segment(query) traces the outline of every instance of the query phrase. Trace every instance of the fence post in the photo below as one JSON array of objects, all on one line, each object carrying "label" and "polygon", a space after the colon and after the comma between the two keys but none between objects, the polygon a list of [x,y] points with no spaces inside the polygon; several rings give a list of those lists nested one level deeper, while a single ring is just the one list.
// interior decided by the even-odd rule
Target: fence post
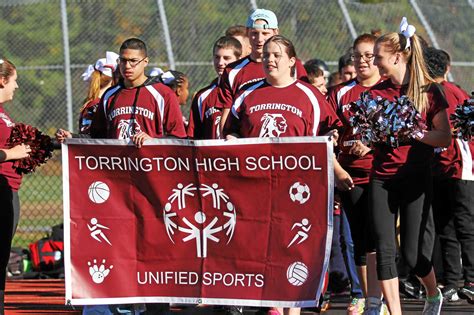
[{"label": "fence post", "polygon": [[346,6],[344,2],[344,0],[339,0],[338,2],[342,12],[345,20],[349,28],[352,38],[355,39],[357,38],[357,33],[353,24]]},{"label": "fence post", "polygon": [[70,57],[69,40],[68,25],[66,5],[66,0],[61,0],[61,12],[62,32],[63,36],[64,56],[64,64],[65,80],[67,108],[67,126],[68,130],[73,131],[73,120],[72,93],[71,78]]},{"label": "fence post", "polygon": [[[421,22],[432,42],[434,47],[437,49],[441,49],[438,43],[435,35],[430,25],[424,15],[421,9],[415,0],[410,0],[410,3]],[[454,78],[451,73],[448,73],[448,77],[449,81],[454,81]]]},{"label": "fence post", "polygon": [[251,3],[252,10],[254,10],[258,9],[258,7],[256,1],[257,0],[250,0],[250,5]]},{"label": "fence post", "polygon": [[170,35],[169,28],[166,15],[165,8],[163,2],[163,0],[157,0],[157,4],[159,9],[160,17],[162,24],[163,29],[165,38],[167,52],[169,65],[170,69],[175,69],[175,63],[171,40]]}]

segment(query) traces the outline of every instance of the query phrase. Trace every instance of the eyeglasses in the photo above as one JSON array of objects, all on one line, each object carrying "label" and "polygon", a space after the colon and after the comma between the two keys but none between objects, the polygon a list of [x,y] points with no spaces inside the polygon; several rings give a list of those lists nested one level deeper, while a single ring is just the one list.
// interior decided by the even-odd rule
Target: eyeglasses
[{"label": "eyeglasses", "polygon": [[140,63],[148,57],[144,57],[144,58],[140,60],[136,59],[128,59],[120,57],[117,59],[117,63],[118,63],[123,66],[124,66],[128,63],[132,68],[134,68]]},{"label": "eyeglasses", "polygon": [[351,55],[351,60],[354,61],[363,59],[364,61],[369,62],[374,59],[375,56],[376,55],[367,53],[367,54],[362,55],[360,54],[355,54]]}]

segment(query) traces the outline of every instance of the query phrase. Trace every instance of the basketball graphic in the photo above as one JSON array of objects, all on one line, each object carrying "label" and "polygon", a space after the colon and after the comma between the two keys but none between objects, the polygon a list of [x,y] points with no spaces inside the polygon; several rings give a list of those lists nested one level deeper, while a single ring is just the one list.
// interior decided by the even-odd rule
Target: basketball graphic
[{"label": "basketball graphic", "polygon": [[108,199],[110,195],[110,191],[109,187],[105,183],[98,181],[96,181],[91,184],[88,189],[88,195],[91,201],[98,204],[103,203]]},{"label": "basketball graphic", "polygon": [[294,262],[288,267],[287,272],[287,278],[290,284],[294,285],[295,286],[300,286],[307,280],[308,276],[308,269],[306,265],[304,263],[300,262]]}]

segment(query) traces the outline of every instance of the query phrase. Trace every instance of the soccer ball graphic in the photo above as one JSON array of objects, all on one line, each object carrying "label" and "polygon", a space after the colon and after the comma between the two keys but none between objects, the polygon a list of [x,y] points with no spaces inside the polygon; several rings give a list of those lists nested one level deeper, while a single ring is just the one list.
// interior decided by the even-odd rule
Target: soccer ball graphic
[{"label": "soccer ball graphic", "polygon": [[308,269],[306,265],[304,263],[300,262],[294,262],[288,267],[287,272],[287,278],[290,284],[294,285],[295,286],[300,286],[307,280],[308,276]]},{"label": "soccer ball graphic", "polygon": [[299,204],[303,204],[309,200],[310,196],[310,191],[309,186],[304,183],[296,182],[290,187],[289,192],[290,197],[293,202],[298,202]]}]

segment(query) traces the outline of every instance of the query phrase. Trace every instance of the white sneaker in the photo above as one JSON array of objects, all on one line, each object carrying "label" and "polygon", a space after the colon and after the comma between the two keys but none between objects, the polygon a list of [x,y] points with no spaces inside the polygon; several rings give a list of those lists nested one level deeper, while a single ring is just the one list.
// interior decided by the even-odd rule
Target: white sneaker
[{"label": "white sneaker", "polygon": [[382,303],[381,309],[380,311],[380,315],[390,315],[390,313],[388,307],[385,303]]},{"label": "white sneaker", "polygon": [[422,315],[440,315],[441,307],[442,309],[443,298],[442,293],[438,287],[439,300],[435,301],[431,301],[425,300],[425,303]]}]

